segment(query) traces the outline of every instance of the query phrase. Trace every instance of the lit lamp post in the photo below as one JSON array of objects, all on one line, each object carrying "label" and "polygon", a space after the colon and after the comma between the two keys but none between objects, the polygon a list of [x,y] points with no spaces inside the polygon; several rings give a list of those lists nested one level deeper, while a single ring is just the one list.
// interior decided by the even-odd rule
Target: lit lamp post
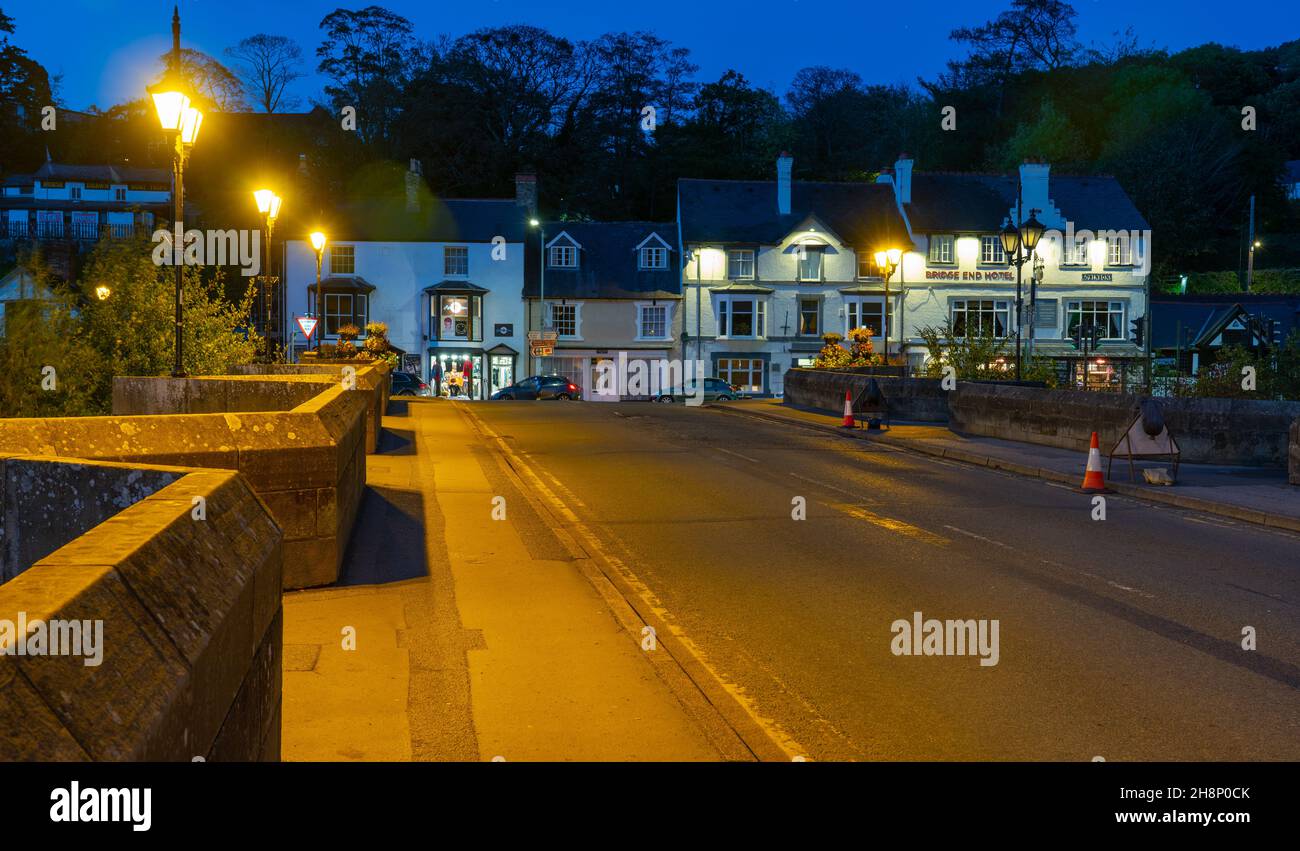
[{"label": "lit lamp post", "polygon": [[1016,367],[1016,380],[1020,380],[1022,376],[1021,330],[1022,322],[1022,274],[1024,264],[1032,261],[1037,245],[1043,234],[1045,227],[1034,217],[1038,210],[1030,210],[1030,218],[1017,227],[1008,222],[999,235],[1008,263],[1016,266],[1017,274],[1015,309]]},{"label": "lit lamp post", "polygon": [[875,252],[874,258],[884,280],[884,298],[882,335],[884,343],[885,366],[889,366],[889,327],[890,292],[889,285],[891,276],[901,263],[902,251],[896,248],[892,248]]},{"label": "lit lamp post", "polygon": [[273,279],[271,275],[271,245],[273,231],[283,200],[270,189],[259,189],[253,193],[258,212],[262,217],[265,236],[265,263],[262,276],[263,284],[262,292],[263,300],[263,334],[269,360],[271,352],[269,336],[271,312]]},{"label": "lit lamp post", "polygon": [[[545,230],[539,219],[533,218],[528,221],[530,226],[538,229],[539,235],[539,303],[541,314],[539,322],[541,331],[545,331],[548,319],[544,297],[545,285],[546,252],[545,243]],[[533,368],[529,371],[536,373],[541,371],[537,366],[538,359],[533,357],[532,341],[529,341],[530,349],[530,362]],[[531,317],[529,323],[531,326]]]},{"label": "lit lamp post", "polygon": [[315,316],[317,320],[317,349],[318,353],[326,330],[324,325],[323,314],[322,265],[323,252],[327,242],[327,236],[322,231],[315,231],[310,234],[310,241],[315,253],[316,267],[316,304]]},{"label": "lit lamp post", "polygon": [[175,268],[175,353],[173,377],[185,377],[183,365],[183,279],[182,244],[184,229],[183,173],[185,161],[197,138],[203,117],[202,112],[192,104],[181,74],[180,23],[178,8],[174,8],[172,24],[173,48],[168,68],[161,82],[149,89],[161,127],[173,142],[173,192],[175,241],[173,245],[173,264]]}]

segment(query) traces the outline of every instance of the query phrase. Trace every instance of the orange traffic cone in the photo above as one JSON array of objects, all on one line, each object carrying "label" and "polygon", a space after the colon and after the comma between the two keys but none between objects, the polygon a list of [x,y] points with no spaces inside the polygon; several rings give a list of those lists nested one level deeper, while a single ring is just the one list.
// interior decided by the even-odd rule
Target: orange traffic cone
[{"label": "orange traffic cone", "polygon": [[855,427],[854,416],[852,410],[852,405],[850,392],[846,389],[844,405],[844,414],[842,427],[851,429]]},{"label": "orange traffic cone", "polygon": [[1081,488],[1082,492],[1108,492],[1102,472],[1098,435],[1094,430],[1091,435],[1090,446],[1084,479]]}]

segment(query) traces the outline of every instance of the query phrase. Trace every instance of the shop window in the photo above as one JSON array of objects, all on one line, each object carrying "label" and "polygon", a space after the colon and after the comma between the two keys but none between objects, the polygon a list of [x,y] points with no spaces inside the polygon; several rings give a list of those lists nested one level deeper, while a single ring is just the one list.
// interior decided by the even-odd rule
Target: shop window
[{"label": "shop window", "polygon": [[437,328],[437,339],[444,340],[482,341],[482,296],[470,294],[449,294],[438,296],[435,304]]}]

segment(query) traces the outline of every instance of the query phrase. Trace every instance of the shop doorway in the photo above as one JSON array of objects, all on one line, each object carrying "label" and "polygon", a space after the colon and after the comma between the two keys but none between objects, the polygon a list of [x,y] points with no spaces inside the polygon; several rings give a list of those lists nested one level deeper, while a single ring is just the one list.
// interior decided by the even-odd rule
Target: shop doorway
[{"label": "shop doorway", "polygon": [[461,351],[447,351],[431,354],[431,365],[436,381],[437,392],[441,396],[448,398],[481,399],[486,397],[483,391],[483,355]]},{"label": "shop doorway", "polygon": [[515,383],[514,372],[514,357],[509,355],[492,355],[490,361],[490,370],[489,377],[490,385],[488,391],[489,395]]}]

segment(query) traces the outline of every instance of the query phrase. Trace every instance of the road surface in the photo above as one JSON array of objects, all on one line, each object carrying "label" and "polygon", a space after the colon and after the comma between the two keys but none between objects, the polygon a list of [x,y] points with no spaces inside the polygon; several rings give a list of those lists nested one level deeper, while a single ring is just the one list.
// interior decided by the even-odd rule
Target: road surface
[{"label": "road surface", "polygon": [[[716,410],[675,405],[511,402],[473,405],[472,412],[560,494],[571,511],[637,576],[720,679],[736,691],[773,732],[816,760],[1300,760],[1300,585],[1300,536],[1114,496],[1107,497],[1105,519],[1095,519],[1092,498],[1055,485]],[[910,622],[920,619],[997,621],[997,657],[969,646],[965,655],[899,655],[899,620]],[[1256,649],[1242,648],[1251,633]]]}]

